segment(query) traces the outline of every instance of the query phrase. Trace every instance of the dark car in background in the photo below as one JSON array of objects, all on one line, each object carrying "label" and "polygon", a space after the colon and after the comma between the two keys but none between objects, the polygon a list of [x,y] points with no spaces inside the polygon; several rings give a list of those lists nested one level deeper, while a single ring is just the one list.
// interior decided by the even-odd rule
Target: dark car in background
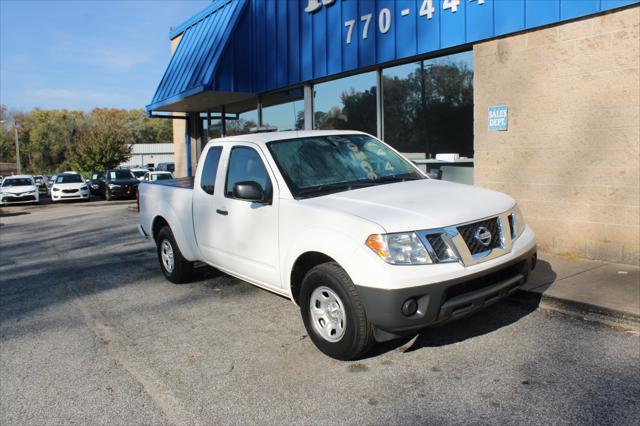
[{"label": "dark car in background", "polygon": [[48,183],[49,181],[47,177],[42,175],[34,175],[33,177],[41,195],[48,195],[49,193],[49,188]]},{"label": "dark car in background", "polygon": [[155,166],[155,171],[165,171],[173,173],[175,172],[175,163],[173,162],[165,162],[161,163],[158,163],[156,167]]},{"label": "dark car in background", "polygon": [[101,195],[100,188],[100,183],[99,181],[104,177],[103,173],[97,173],[93,172],[90,176],[90,179],[86,180],[89,187],[90,193],[92,195]]},{"label": "dark car in background", "polygon": [[[107,170],[97,182],[98,188],[95,194],[102,196],[108,201],[109,201],[115,198],[135,198],[137,193],[138,186],[140,182],[136,179],[131,170],[122,168],[123,169],[115,169]],[[93,188],[93,182],[91,186]]]}]

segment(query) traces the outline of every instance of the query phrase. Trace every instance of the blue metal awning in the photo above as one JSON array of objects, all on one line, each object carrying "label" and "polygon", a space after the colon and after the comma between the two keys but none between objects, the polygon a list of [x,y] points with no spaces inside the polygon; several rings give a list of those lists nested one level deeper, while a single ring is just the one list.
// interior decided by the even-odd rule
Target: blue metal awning
[{"label": "blue metal awning", "polygon": [[186,99],[212,89],[214,77],[224,51],[229,42],[248,0],[218,0],[176,29],[172,31],[172,37],[183,34],[161,81],[150,104],[145,108],[149,111],[162,110],[169,105]]}]

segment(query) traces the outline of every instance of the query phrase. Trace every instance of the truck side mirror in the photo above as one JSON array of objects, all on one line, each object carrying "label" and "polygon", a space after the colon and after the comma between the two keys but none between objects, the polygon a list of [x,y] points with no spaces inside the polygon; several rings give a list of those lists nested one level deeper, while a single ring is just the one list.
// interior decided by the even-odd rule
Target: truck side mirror
[{"label": "truck side mirror", "polygon": [[235,184],[233,188],[233,197],[237,199],[254,202],[264,202],[264,191],[260,184],[254,181],[242,181]]}]

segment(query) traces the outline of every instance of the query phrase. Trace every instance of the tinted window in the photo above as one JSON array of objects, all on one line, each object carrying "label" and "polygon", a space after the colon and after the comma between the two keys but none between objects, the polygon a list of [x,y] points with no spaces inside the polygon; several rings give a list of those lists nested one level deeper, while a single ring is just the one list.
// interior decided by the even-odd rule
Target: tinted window
[{"label": "tinted window", "polygon": [[203,167],[200,185],[203,190],[209,194],[213,194],[215,185],[215,179],[222,150],[222,147],[212,147],[207,153]]},{"label": "tinted window", "polygon": [[259,155],[254,149],[246,147],[234,147],[230,155],[225,194],[227,196],[232,196],[233,188],[236,183],[244,181],[254,181],[260,184],[267,195],[271,192],[271,182],[264,165]]},{"label": "tinted window", "polygon": [[108,174],[108,179],[112,180],[127,179],[134,179],[133,175],[130,171],[126,170],[117,170],[113,171],[109,171]]},{"label": "tinted window", "polygon": [[143,177],[146,173],[146,171],[134,171],[132,172],[136,178]]},{"label": "tinted window", "polygon": [[34,181],[28,178],[6,178],[3,182],[2,186],[6,187],[17,186],[29,186],[34,185]]},{"label": "tinted window", "polygon": [[151,176],[152,181],[163,180],[169,180],[174,179],[173,175],[169,173],[163,173],[161,174],[155,174]]},{"label": "tinted window", "polygon": [[55,182],[58,183],[82,183],[83,181],[81,176],[76,174],[76,175],[58,175]]}]

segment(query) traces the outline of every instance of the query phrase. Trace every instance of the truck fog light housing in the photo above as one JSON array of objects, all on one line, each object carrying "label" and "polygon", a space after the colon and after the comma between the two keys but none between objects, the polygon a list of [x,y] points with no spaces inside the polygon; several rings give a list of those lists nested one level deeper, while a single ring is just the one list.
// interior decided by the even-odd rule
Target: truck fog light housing
[{"label": "truck fog light housing", "polygon": [[433,262],[426,249],[418,237],[414,232],[409,232],[405,233],[381,234],[370,235],[365,243],[369,248],[386,262],[395,265],[416,265],[431,264]]},{"label": "truck fog light housing", "polygon": [[402,306],[402,311],[403,315],[408,316],[414,315],[417,311],[418,307],[417,301],[412,298],[405,301]]}]

